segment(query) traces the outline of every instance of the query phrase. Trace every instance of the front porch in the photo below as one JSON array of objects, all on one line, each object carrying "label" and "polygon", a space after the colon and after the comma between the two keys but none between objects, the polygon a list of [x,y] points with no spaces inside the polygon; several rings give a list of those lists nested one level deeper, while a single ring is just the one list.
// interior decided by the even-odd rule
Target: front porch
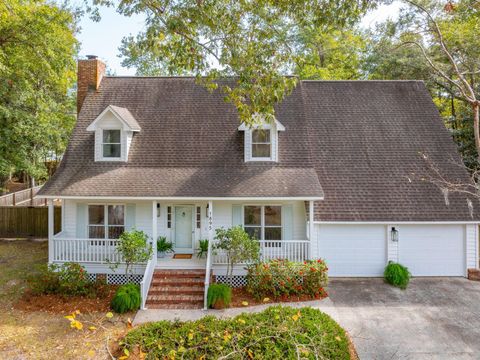
[{"label": "front porch", "polygon": [[[113,233],[118,234],[120,230],[138,229],[144,231],[149,236],[155,255],[146,263],[135,266],[134,272],[142,278],[141,282],[142,308],[144,308],[155,271],[170,270],[202,270],[206,273],[202,285],[206,293],[212,276],[216,276],[217,280],[225,277],[227,265],[227,256],[221,251],[215,249],[214,233],[216,228],[240,225],[260,240],[260,261],[267,261],[273,259],[286,259],[300,263],[314,257],[313,243],[308,238],[313,229],[313,221],[308,221],[303,200],[287,201],[272,200],[270,201],[248,200],[247,205],[243,205],[244,201],[191,201],[186,200],[168,201],[102,201],[96,200],[93,204],[87,200],[62,200],[62,232],[53,235],[53,217],[49,224],[49,263],[76,262],[84,266],[90,274],[111,274],[116,273],[109,267],[113,263],[123,263],[123,258],[115,251],[119,240],[107,237]],[[156,240],[159,236],[163,236],[173,243],[176,254],[191,254],[191,258],[178,259],[169,254],[162,258],[157,258]],[[209,246],[207,256],[199,259],[196,254],[199,239],[209,239]],[[239,264],[235,272],[235,276],[245,276],[245,264]],[[310,201],[310,210],[309,217],[313,216],[313,201]],[[49,200],[49,211],[53,214],[53,201]],[[266,236],[277,238],[279,240],[264,240]],[[121,273],[125,266],[121,265],[117,272]],[[111,221],[111,212],[115,215]],[[102,233],[103,238],[97,236]]]}]

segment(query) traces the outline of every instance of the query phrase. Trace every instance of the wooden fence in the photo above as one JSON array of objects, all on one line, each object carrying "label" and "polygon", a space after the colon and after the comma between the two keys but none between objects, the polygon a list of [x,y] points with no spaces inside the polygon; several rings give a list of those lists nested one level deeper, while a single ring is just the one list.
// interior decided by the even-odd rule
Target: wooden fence
[{"label": "wooden fence", "polygon": [[0,197],[0,206],[39,206],[46,205],[46,199],[34,198],[42,186],[37,186],[35,187],[22,190],[1,196]]},{"label": "wooden fence", "polygon": [[[2,206],[0,209],[0,237],[39,237],[44,238],[48,237],[48,208],[44,206],[42,207],[24,207]],[[54,207],[54,224],[55,234],[61,230],[61,207]]]}]

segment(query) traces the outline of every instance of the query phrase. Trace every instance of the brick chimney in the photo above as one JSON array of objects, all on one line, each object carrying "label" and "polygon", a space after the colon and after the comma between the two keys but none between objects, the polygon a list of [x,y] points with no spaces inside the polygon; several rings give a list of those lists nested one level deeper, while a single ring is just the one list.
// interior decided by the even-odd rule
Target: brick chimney
[{"label": "brick chimney", "polygon": [[94,55],[87,55],[87,59],[83,59],[78,61],[77,83],[77,113],[79,113],[85,98],[89,90],[97,91],[99,87],[102,79],[105,74],[106,69],[106,65]]}]

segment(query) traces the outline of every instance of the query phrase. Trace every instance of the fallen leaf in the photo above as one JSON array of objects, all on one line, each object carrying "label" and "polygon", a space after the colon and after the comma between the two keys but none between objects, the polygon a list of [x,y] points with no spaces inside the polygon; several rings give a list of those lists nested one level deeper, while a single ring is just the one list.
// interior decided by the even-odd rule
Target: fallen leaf
[{"label": "fallen leaf", "polygon": [[248,306],[249,305],[248,301],[242,301],[241,305],[242,304],[244,306]]},{"label": "fallen leaf", "polygon": [[108,318],[112,318],[113,317],[113,313],[112,312],[108,312],[107,314],[106,312],[106,317]]},{"label": "fallen leaf", "polygon": [[267,297],[266,296],[263,300],[263,302],[268,302],[271,300]]},{"label": "fallen leaf", "polygon": [[95,326],[91,326],[90,325],[89,330],[93,331],[97,329]]}]

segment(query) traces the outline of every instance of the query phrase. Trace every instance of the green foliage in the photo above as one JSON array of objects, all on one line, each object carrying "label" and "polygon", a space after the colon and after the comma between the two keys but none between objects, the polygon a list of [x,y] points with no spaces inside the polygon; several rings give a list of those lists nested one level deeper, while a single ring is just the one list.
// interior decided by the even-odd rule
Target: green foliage
[{"label": "green foliage", "polygon": [[70,133],[75,123],[75,98],[71,90],[74,85],[76,77],[76,66],[75,59],[78,48],[78,43],[74,36],[77,30],[77,12],[65,6],[61,6],[52,1],[42,0],[9,0],[0,4],[0,140],[0,179],[12,171],[25,171],[29,176],[39,179],[45,178],[47,174],[45,161],[55,159],[63,153]]},{"label": "green foliage", "polygon": [[[190,74],[198,76],[201,83],[211,90],[218,88],[226,95],[225,99],[236,107],[241,121],[250,124],[254,123],[257,114],[261,114],[266,120],[272,120],[275,111],[273,106],[282,100],[295,86],[297,79],[283,76],[292,72],[304,54],[304,48],[309,48],[308,44],[303,48],[298,45],[298,40],[306,29],[320,33],[355,22],[371,3],[367,1],[289,0],[267,1],[201,1],[134,0],[130,1],[113,1],[118,11],[128,16],[134,13],[146,15],[146,30],[140,34],[123,39],[121,50],[124,66],[136,67],[141,75]],[[236,78],[229,84],[216,81],[227,76]],[[99,3],[112,3],[105,0]]]},{"label": "green foliage", "polygon": [[257,261],[259,257],[260,249],[258,242],[250,237],[241,226],[237,226],[227,229],[221,228],[216,230],[215,240],[217,241],[214,246],[214,249],[223,251],[227,257],[227,275],[232,276],[234,265],[244,262],[253,262]]},{"label": "green foliage", "polygon": [[[128,277],[129,273],[129,270],[132,271],[132,265],[141,263],[145,263],[151,258],[153,251],[152,245],[148,241],[148,236],[145,232],[137,230],[133,230],[129,232],[125,232],[120,235],[119,242],[117,243],[116,250],[120,255],[126,267],[125,271]],[[115,263],[111,265],[111,269],[116,269],[121,263]]]},{"label": "green foliage", "polygon": [[260,313],[252,314],[243,314],[231,319],[217,319],[212,316],[205,317],[199,320],[190,322],[175,322],[163,321],[146,324],[134,329],[128,333],[121,343],[122,347],[131,351],[138,348],[147,355],[148,359],[171,359],[175,358],[190,359],[217,359],[221,358],[240,359],[328,359],[343,360],[350,359],[349,344],[344,330],[327,315],[316,309],[308,308],[296,309],[278,306],[271,307]]},{"label": "green foliage", "polygon": [[113,298],[111,302],[111,307],[115,312],[119,313],[123,313],[139,309],[141,302],[140,289],[138,285],[134,284],[127,284],[119,287]]},{"label": "green foliage", "polygon": [[226,308],[230,306],[232,294],[232,289],[228,285],[224,284],[219,284],[216,283],[209,285],[207,296],[207,305],[210,309],[217,301],[222,301]]},{"label": "green foliage", "polygon": [[306,295],[317,298],[327,295],[325,289],[328,282],[328,268],[323,260],[320,259],[316,260],[312,260],[301,263],[292,262],[287,260],[273,260],[263,263],[258,263],[248,266],[247,280],[247,284],[246,288],[248,292],[258,299],[271,296],[275,298],[280,297],[287,297],[291,295]]},{"label": "green foliage", "polygon": [[204,257],[208,252],[208,246],[209,242],[208,239],[202,239],[200,240],[199,241],[199,247],[197,250],[197,257],[200,258]]},{"label": "green foliage", "polygon": [[28,278],[29,286],[33,293],[38,295],[43,294],[56,294],[64,296],[78,296],[103,297],[107,295],[108,290],[108,286],[100,281],[92,282],[88,279],[88,274],[80,264],[76,263],[66,263],[61,265],[51,264],[42,264],[39,268],[39,272]]},{"label": "green foliage", "polygon": [[166,237],[164,236],[159,236],[157,240],[157,251],[160,252],[164,252],[166,253],[173,252],[173,244],[172,242],[168,242]]},{"label": "green foliage", "polygon": [[389,262],[384,271],[384,277],[386,282],[394,286],[398,287],[402,289],[406,289],[410,279],[411,275],[408,269],[404,266],[400,264],[392,262]]}]

